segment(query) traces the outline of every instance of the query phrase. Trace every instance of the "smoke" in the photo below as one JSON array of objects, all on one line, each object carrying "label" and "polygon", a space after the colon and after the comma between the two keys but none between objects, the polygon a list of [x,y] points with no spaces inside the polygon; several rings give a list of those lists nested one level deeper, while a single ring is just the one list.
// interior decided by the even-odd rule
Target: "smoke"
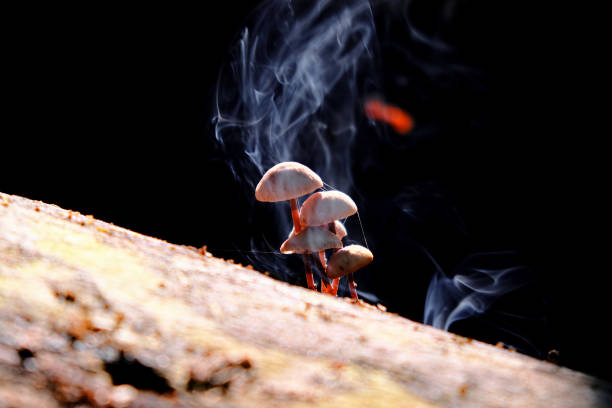
[{"label": "smoke", "polygon": [[446,330],[455,322],[485,313],[492,304],[502,296],[528,284],[529,280],[529,269],[525,266],[516,264],[516,252],[502,252],[479,253],[468,256],[455,267],[450,275],[446,275],[437,263],[430,257],[436,266],[436,270],[428,289],[426,298],[423,323]]},{"label": "smoke", "polygon": [[365,0],[304,2],[284,0],[272,0],[264,3],[256,12],[251,23],[243,32],[233,53],[231,63],[220,73],[216,95],[215,137],[225,150],[235,177],[253,188],[264,172],[279,162],[293,160],[307,165],[320,175],[325,182],[347,192],[352,186],[351,148],[357,132],[356,113],[362,104],[362,96],[375,81],[374,58],[374,24],[369,2]]}]

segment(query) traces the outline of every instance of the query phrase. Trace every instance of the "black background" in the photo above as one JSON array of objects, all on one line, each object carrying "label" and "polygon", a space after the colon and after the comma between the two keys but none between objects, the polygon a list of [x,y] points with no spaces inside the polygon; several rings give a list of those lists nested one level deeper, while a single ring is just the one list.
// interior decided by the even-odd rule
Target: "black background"
[{"label": "black background", "polygon": [[[418,101],[389,84],[387,98],[418,116],[440,111],[442,135],[423,145],[396,147],[377,145],[378,166],[363,167],[355,163],[355,181],[365,201],[370,203],[361,216],[367,236],[371,237],[378,267],[362,278],[360,288],[377,295],[392,311],[416,320],[422,319],[424,297],[432,272],[411,275],[404,271],[410,255],[392,239],[379,238],[395,226],[402,231],[389,234],[407,236],[429,249],[442,266],[449,268],[469,251],[515,250],[533,272],[534,282],[503,306],[515,314],[538,317],[515,325],[535,346],[526,347],[517,337],[483,326],[478,318],[459,324],[452,330],[494,343],[500,340],[543,359],[551,349],[560,351],[560,363],[610,379],[605,336],[609,310],[605,288],[606,274],[595,232],[601,229],[597,208],[598,175],[588,154],[593,150],[574,122],[583,101],[576,92],[583,77],[571,67],[580,47],[558,10],[537,10],[514,2],[460,1],[449,18],[440,18],[450,2],[412,1],[409,6],[413,24],[425,33],[451,43],[462,61],[484,73],[486,90],[474,94],[461,85],[431,97],[429,105],[416,105]],[[233,248],[249,249],[249,238],[259,226],[248,223],[248,193],[235,180],[212,139],[212,108],[219,69],[257,2],[216,2],[214,10],[172,7],[114,8],[36,8],[16,10],[8,15],[10,26],[4,49],[4,121],[0,161],[0,191],[56,204],[170,242],[195,246],[207,245],[214,255],[246,262],[239,252],[224,251]],[[418,221],[405,222],[392,212],[376,213],[396,197],[397,184],[425,186],[432,181],[444,194],[444,202],[456,209],[467,231],[452,229],[426,201]],[[404,34],[396,20],[388,31],[380,28],[380,36],[401,42]],[[402,71],[401,63],[388,54],[385,70]],[[468,126],[470,114],[480,121],[475,128]],[[385,182],[376,177],[391,175]]]}]

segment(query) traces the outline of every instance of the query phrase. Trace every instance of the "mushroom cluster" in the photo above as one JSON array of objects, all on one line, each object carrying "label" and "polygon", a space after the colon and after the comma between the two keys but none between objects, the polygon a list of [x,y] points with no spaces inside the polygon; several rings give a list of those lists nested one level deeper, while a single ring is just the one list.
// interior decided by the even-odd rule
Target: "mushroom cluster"
[{"label": "mushroom cluster", "polygon": [[[349,196],[339,191],[314,192],[324,186],[320,177],[308,167],[296,162],[282,162],[269,169],[264,175],[256,187],[255,196],[257,200],[267,202],[289,201],[293,223],[293,228],[288,237],[280,248],[281,254],[301,254],[304,264],[307,284],[310,289],[317,291],[313,276],[312,265],[315,264],[321,278],[321,292],[333,295],[337,294],[340,278],[347,275],[351,297],[358,302],[356,287],[353,274],[373,260],[373,255],[367,248],[357,245],[343,246],[342,239],[348,234],[341,221],[357,212],[356,204]],[[304,201],[300,210],[297,198],[313,193]],[[332,255],[327,262],[325,250],[332,250]]]}]

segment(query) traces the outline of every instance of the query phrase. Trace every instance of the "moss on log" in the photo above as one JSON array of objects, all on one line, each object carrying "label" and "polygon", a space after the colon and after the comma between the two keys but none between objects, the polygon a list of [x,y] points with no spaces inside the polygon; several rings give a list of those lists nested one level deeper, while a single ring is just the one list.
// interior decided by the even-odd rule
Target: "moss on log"
[{"label": "moss on log", "polygon": [[217,406],[238,407],[469,407],[567,407],[612,406],[610,385],[581,373],[416,323],[386,312],[276,281],[254,270],[215,257],[204,250],[167,243],[83,215],[46,204],[0,193],[0,407],[110,406],[115,407]]}]

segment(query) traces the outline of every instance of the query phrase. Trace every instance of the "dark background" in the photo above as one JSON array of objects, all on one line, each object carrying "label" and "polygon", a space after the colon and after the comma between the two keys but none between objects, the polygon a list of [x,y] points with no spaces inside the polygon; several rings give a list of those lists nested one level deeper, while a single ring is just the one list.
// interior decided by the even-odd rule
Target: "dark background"
[{"label": "dark background", "polygon": [[[413,24],[424,33],[453,45],[454,57],[481,73],[485,87],[475,91],[468,82],[423,90],[426,97],[415,98],[391,83],[385,83],[386,98],[412,112],[418,122],[437,123],[428,142],[414,144],[386,143],[357,147],[356,158],[369,154],[372,165],[355,164],[355,181],[364,206],[361,217],[378,265],[359,279],[360,289],[376,294],[391,311],[421,321],[425,294],[433,271],[424,259],[406,259],[414,254],[401,245],[412,240],[429,250],[443,268],[449,269],[469,252],[513,250],[532,272],[533,281],[519,292],[499,300],[495,307],[523,317],[490,324],[491,319],[471,318],[450,328],[454,331],[494,343],[501,341],[539,358],[546,358],[550,349],[559,351],[559,363],[609,379],[606,333],[608,318],[606,274],[595,231],[602,230],[596,206],[601,188],[589,153],[595,148],[582,138],[574,121],[583,102],[576,92],[583,77],[570,64],[580,47],[556,8],[543,10],[512,2],[464,1],[415,1],[407,5]],[[242,253],[228,250],[248,249],[251,235],[262,226],[248,222],[250,192],[234,180],[222,153],[212,141],[212,108],[219,69],[257,2],[216,2],[214,9],[151,8],[30,8],[8,14],[11,28],[4,49],[4,121],[0,161],[0,191],[56,204],[146,234],[179,244],[208,247],[214,255],[247,263]],[[397,199],[398,185],[427,192],[433,184],[444,198],[413,201],[417,217],[407,218],[387,205]],[[411,43],[400,20],[378,16],[380,39]],[[392,51],[382,46],[384,75],[408,69]],[[507,331],[520,333],[528,342]]]}]

